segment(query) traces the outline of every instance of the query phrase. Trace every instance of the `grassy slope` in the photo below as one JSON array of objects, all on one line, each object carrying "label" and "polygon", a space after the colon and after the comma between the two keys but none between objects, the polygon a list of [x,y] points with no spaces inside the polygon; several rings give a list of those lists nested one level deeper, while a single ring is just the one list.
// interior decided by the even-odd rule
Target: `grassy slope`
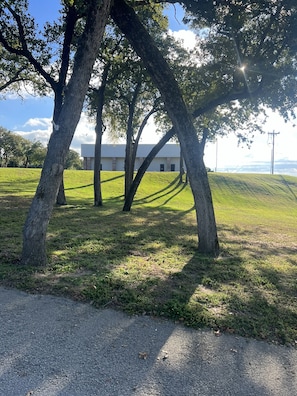
[{"label": "grassy slope", "polygon": [[148,313],[166,316],[195,327],[203,326],[294,345],[297,338],[297,246],[296,242],[297,188],[297,178],[277,175],[209,174],[211,183],[222,251],[220,258],[214,259],[198,255],[196,251],[196,231],[192,197],[188,186],[177,184],[177,173],[147,173],[136,198],[132,211],[128,214],[121,211],[123,186],[123,173],[103,172],[103,190],[104,208],[92,207],[92,171],[66,171],[65,183],[68,206],[55,208],[48,235],[49,268],[44,269],[24,268],[16,265],[21,250],[21,228],[39,176],[39,170],[0,169],[0,186],[1,214],[0,283],[32,291],[69,295],[75,298],[90,301],[96,305],[118,307],[132,313]]}]

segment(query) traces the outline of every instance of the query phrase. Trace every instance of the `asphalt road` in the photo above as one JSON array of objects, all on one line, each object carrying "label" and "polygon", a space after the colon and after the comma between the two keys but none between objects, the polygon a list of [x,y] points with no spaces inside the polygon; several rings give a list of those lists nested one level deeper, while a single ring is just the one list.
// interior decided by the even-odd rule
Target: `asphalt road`
[{"label": "asphalt road", "polygon": [[285,347],[229,335],[215,336],[212,331],[200,331],[188,329],[168,321],[142,316],[130,317],[122,313],[108,309],[98,310],[89,305],[51,296],[31,295],[18,291],[0,287],[0,396],[93,396],[158,395],[171,396],[184,395],[217,396],[235,395],[246,396],[287,396],[297,395],[297,349]]}]

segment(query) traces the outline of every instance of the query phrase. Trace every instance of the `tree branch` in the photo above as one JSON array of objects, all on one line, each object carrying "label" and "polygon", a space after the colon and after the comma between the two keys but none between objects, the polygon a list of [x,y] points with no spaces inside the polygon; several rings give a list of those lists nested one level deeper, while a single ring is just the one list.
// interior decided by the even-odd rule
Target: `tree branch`
[{"label": "tree branch", "polygon": [[20,16],[5,2],[8,10],[9,10],[16,22],[18,28],[19,38],[21,46],[21,49],[18,49],[11,46],[4,36],[1,30],[0,33],[0,41],[4,48],[9,52],[18,56],[26,58],[29,62],[35,69],[49,84],[54,91],[57,87],[57,83],[50,75],[50,74],[45,71],[41,64],[37,61],[29,50],[25,36],[24,28]]}]

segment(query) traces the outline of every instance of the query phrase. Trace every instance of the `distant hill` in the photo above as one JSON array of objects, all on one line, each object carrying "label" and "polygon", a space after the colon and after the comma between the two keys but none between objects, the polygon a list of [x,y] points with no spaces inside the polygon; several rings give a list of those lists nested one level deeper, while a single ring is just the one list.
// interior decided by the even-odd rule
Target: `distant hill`
[{"label": "distant hill", "polygon": [[[221,172],[240,173],[256,173],[271,174],[271,163],[266,161],[261,161],[263,162],[257,161],[259,162],[254,162],[249,164],[237,166],[235,168],[234,166],[221,168],[217,169]],[[278,160],[280,161],[275,161],[274,166],[274,174],[279,174],[295,176],[297,177],[297,161],[283,160]]]}]

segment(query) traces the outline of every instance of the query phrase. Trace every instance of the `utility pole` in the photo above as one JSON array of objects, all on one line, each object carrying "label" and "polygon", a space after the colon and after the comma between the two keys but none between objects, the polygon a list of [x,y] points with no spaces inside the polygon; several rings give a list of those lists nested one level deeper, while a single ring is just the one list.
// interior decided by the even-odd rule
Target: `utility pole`
[{"label": "utility pole", "polygon": [[272,137],[272,142],[271,159],[271,173],[273,176],[274,172],[274,156],[275,140],[275,136],[279,134],[279,132],[278,132],[272,131],[274,132],[268,133],[269,138],[271,135]]},{"label": "utility pole", "polygon": [[215,172],[217,172],[218,166],[218,137],[216,137],[216,155],[215,168]]}]

